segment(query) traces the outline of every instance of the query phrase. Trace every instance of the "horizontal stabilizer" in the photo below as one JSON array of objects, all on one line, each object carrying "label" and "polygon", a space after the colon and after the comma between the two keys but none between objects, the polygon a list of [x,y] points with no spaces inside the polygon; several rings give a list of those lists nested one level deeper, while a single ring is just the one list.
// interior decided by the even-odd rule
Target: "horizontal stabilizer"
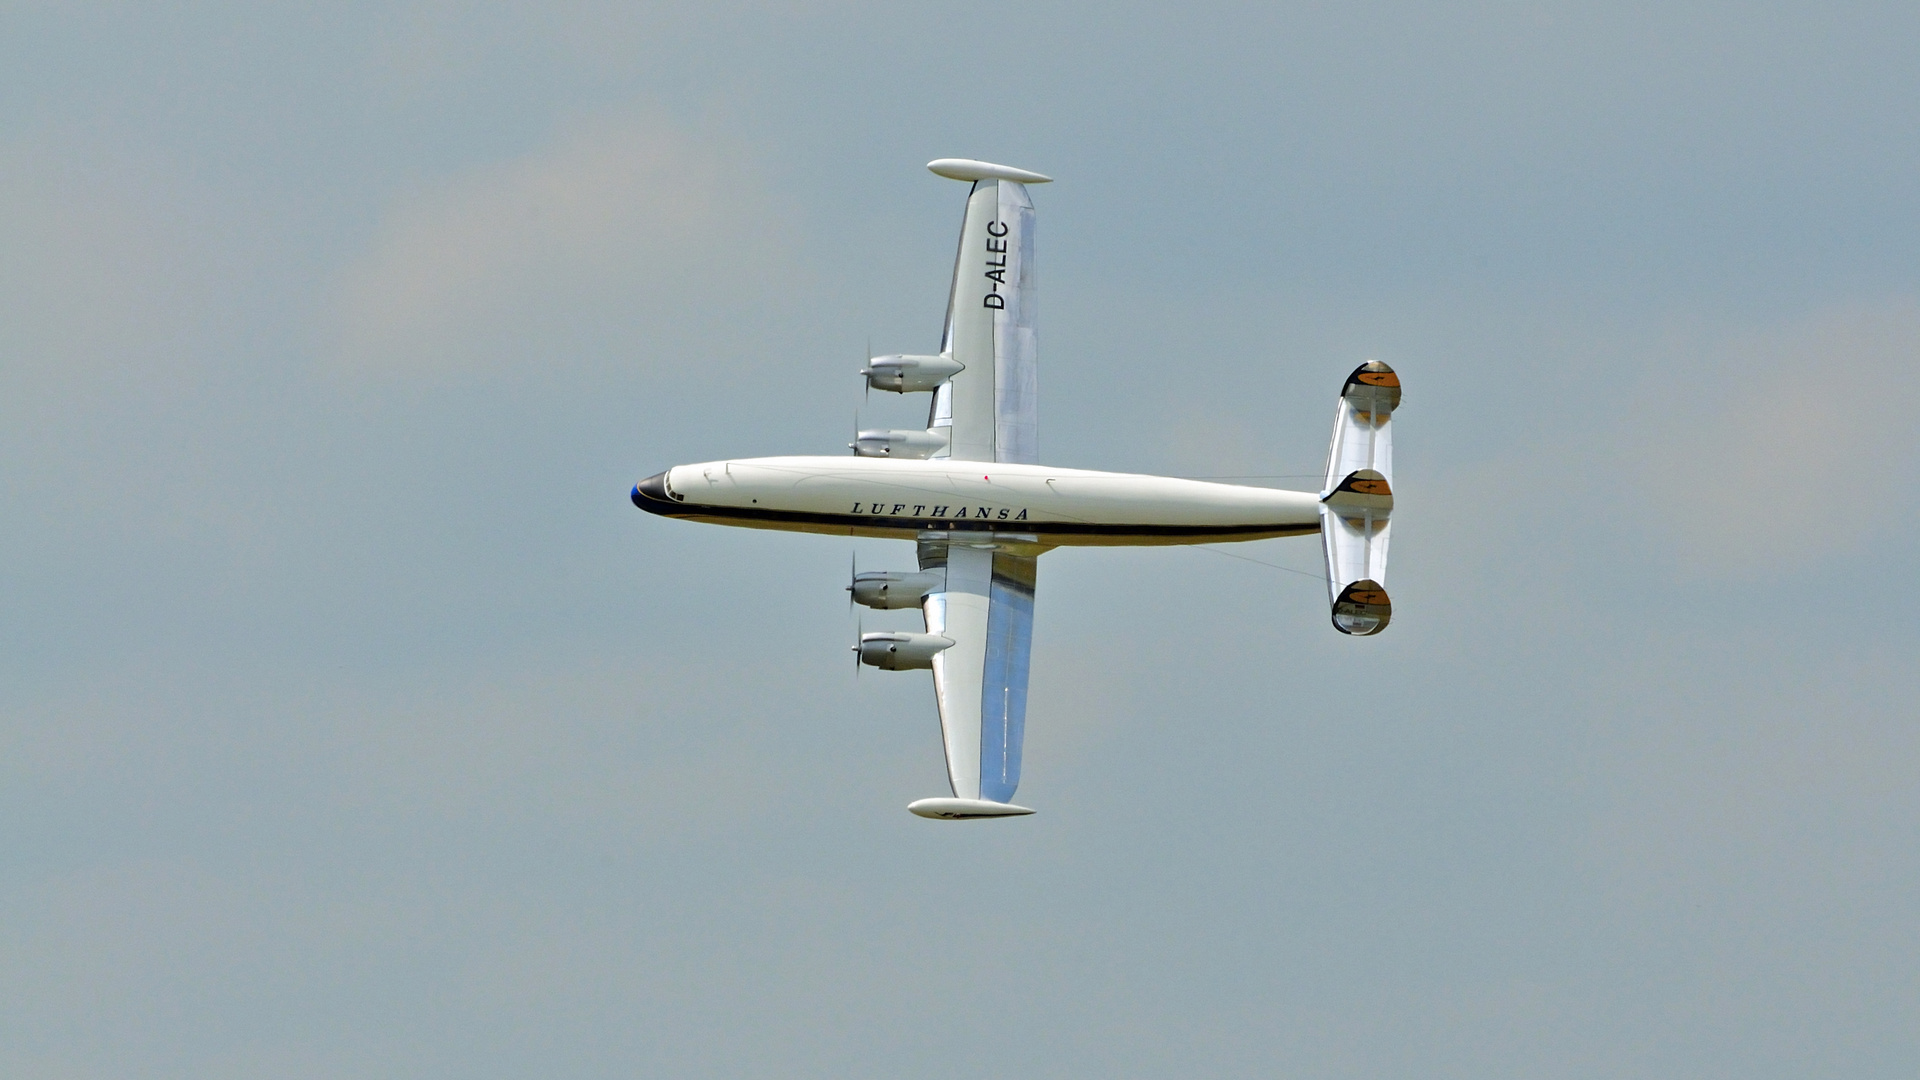
[{"label": "horizontal stabilizer", "polygon": [[982,800],[951,798],[928,798],[911,803],[908,808],[914,814],[922,817],[945,820],[966,820],[1030,815],[1035,812],[1031,809],[1011,804]]},{"label": "horizontal stabilizer", "polygon": [[1333,626],[1342,633],[1361,637],[1381,632],[1390,621],[1391,609],[1384,586],[1393,506],[1391,417],[1402,400],[1399,376],[1386,364],[1371,361],[1354,369],[1341,389],[1321,505],[1321,524]]}]

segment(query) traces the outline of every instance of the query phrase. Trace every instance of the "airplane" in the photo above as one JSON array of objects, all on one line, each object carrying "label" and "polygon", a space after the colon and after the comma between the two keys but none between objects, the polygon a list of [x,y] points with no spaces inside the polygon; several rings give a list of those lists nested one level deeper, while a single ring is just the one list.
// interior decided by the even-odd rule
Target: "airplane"
[{"label": "airplane", "polygon": [[937,176],[970,183],[938,354],[873,357],[861,372],[872,390],[932,395],[925,430],[859,430],[850,456],[794,456],[722,460],[676,466],[637,482],[630,496],[636,506],[655,515],[731,526],[913,541],[917,570],[853,573],[851,599],[873,609],[920,608],[926,631],[862,633],[856,662],[889,671],[932,669],[952,796],[915,800],[907,809],[920,817],[947,820],[993,819],[1034,813],[1011,802],[1020,778],[1038,559],[1054,547],[1209,544],[1317,534],[1321,536],[1333,628],[1346,635],[1373,636],[1389,625],[1392,607],[1384,585],[1392,509],[1391,418],[1401,399],[1400,379],[1390,366],[1372,360],[1355,368],[1341,388],[1322,491],[1311,493],[1180,478],[1049,467],[1039,463],[1036,447],[1035,214],[1027,187],[1051,181],[1043,174],[972,159],[937,159],[926,167]]}]

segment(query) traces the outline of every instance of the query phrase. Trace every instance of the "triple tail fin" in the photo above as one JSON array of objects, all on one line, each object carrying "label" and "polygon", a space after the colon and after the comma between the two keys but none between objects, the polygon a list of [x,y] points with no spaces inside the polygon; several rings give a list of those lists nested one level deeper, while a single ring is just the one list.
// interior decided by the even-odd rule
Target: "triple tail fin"
[{"label": "triple tail fin", "polygon": [[1347,379],[1339,399],[1321,502],[1321,528],[1330,592],[1331,618],[1335,628],[1346,635],[1367,636],[1381,632],[1391,620],[1391,603],[1384,587],[1393,501],[1392,488],[1391,418],[1402,397],[1399,376],[1385,363],[1370,361],[1356,368]]}]

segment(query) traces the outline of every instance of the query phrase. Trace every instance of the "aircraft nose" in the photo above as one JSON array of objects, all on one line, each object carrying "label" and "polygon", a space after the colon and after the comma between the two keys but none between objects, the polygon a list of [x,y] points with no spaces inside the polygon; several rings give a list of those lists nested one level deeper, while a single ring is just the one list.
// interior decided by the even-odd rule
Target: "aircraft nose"
[{"label": "aircraft nose", "polygon": [[666,487],[666,473],[664,471],[639,481],[633,489],[631,497],[633,502],[638,508],[657,512],[656,507],[660,504],[669,504],[671,500]]}]

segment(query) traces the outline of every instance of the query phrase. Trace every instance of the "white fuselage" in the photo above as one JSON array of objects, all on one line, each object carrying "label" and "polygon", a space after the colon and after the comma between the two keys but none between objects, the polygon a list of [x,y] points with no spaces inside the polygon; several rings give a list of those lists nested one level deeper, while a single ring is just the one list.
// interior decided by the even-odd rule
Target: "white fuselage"
[{"label": "white fuselage", "polygon": [[1165,477],[977,461],[797,456],[727,460],[674,467],[635,486],[632,501],[649,512],[737,526],[907,539],[934,534],[993,534],[1006,542],[1041,546],[1190,544],[1318,533],[1320,498],[1314,494]]}]

